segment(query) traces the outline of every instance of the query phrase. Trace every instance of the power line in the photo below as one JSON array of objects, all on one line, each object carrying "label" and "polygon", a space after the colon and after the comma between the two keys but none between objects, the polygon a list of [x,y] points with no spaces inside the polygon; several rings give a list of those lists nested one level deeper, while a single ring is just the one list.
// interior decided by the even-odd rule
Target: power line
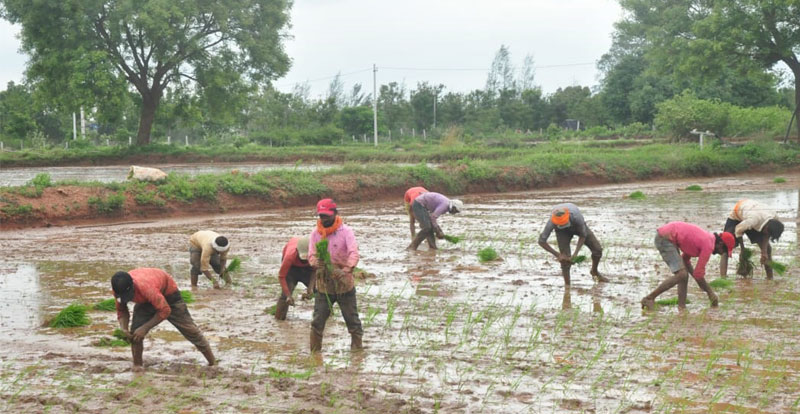
[{"label": "power line", "polygon": [[[403,67],[378,67],[378,69],[391,70],[423,71],[482,71],[487,72],[491,70],[490,68],[425,68]],[[579,63],[575,63],[548,65],[534,66],[534,69],[542,69],[568,67],[593,65],[597,62],[580,62]]]}]

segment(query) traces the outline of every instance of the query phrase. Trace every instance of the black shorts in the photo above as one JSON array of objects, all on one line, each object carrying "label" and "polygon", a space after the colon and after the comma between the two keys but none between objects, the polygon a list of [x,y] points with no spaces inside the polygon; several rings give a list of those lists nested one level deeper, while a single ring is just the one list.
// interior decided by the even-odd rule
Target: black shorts
[{"label": "black shorts", "polygon": [[[745,233],[752,244],[760,245],[763,239],[764,235],[763,233],[756,230],[751,229],[745,231]],[[741,222],[733,219],[729,218],[726,221],[723,231],[728,232],[735,235],[735,227]],[[736,243],[738,245],[740,241],[737,239]]]}]

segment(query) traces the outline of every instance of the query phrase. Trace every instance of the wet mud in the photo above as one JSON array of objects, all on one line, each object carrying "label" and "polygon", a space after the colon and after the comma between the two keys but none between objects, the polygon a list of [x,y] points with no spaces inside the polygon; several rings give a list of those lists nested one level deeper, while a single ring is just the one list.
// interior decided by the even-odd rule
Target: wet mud
[{"label": "wet mud", "polygon": [[[312,302],[298,299],[283,322],[266,313],[280,295],[277,277],[281,249],[290,236],[309,233],[315,219],[310,208],[275,209],[268,213],[165,220],[96,227],[31,229],[4,233],[5,248],[0,277],[0,411],[9,412],[233,412],[322,413],[387,412],[427,413],[440,412],[791,412],[800,406],[800,345],[797,341],[800,288],[797,254],[798,176],[789,176],[784,184],[772,184],[772,177],[760,176],[639,183],[492,195],[462,195],[468,211],[439,219],[446,233],[465,238],[458,245],[440,241],[438,251],[404,251],[411,239],[402,203],[381,201],[340,205],[340,212],[360,241],[361,267],[377,276],[357,282],[358,307],[365,332],[363,353],[350,353],[348,332],[337,308],[327,323],[320,360],[308,357]],[[129,349],[92,346],[117,326],[114,312],[90,311],[91,326],[56,330],[41,325],[70,302],[93,304],[111,296],[108,280],[114,271],[147,266],[164,268],[174,276],[181,289],[189,289],[188,236],[208,227],[232,239],[231,255],[244,259],[231,287],[214,291],[202,277],[189,310],[221,361],[218,367],[205,367],[203,356],[166,321],[153,330],[145,342],[145,373],[132,373]],[[688,311],[680,313],[673,306],[642,314],[638,301],[670,273],[653,246],[654,229],[671,220],[689,221],[719,232],[731,207],[743,196],[773,204],[787,229],[773,248],[776,260],[790,265],[786,274],[768,282],[759,268],[752,279],[734,279],[734,288],[719,290],[721,306],[713,310],[701,290],[690,282]],[[612,282],[597,285],[589,275],[589,262],[572,267],[572,286],[565,290],[558,263],[536,244],[552,205],[566,201],[577,203],[604,248],[600,269]],[[491,245],[504,260],[480,263],[476,251]],[[709,280],[718,275],[719,259],[714,255],[706,270]],[[625,198],[636,189],[646,193],[644,201]],[[682,191],[691,183],[703,186],[702,192]],[[676,296],[674,288],[661,298]]]}]

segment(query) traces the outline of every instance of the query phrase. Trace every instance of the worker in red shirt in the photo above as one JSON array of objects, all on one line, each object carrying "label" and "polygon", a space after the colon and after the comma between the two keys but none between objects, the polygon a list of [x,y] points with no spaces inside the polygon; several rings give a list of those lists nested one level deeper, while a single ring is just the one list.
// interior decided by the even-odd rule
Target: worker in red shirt
[{"label": "worker in red shirt", "polygon": [[285,320],[289,306],[294,304],[293,292],[298,282],[302,282],[307,288],[307,292],[303,295],[303,299],[309,298],[313,298],[314,274],[312,267],[308,264],[308,252],[309,238],[307,237],[292,237],[283,248],[281,265],[278,276],[282,291],[276,307],[275,316],[276,320]]},{"label": "worker in red shirt", "polygon": [[415,222],[415,218],[413,212],[411,208],[412,204],[417,197],[422,194],[429,191],[423,187],[412,187],[407,190],[404,195],[404,205],[406,212],[409,217],[411,238],[412,240],[416,237]]},{"label": "worker in red shirt", "polygon": [[[163,270],[154,268],[137,268],[127,272],[121,271],[114,274],[110,280],[116,301],[117,316],[120,328],[131,342],[134,370],[142,370],[143,340],[150,330],[166,319],[188,340],[196,346],[206,358],[209,366],[215,365],[216,361],[210,346],[194,322],[172,277]],[[132,322],[129,327],[130,316],[127,305],[128,301],[135,303]]]}]

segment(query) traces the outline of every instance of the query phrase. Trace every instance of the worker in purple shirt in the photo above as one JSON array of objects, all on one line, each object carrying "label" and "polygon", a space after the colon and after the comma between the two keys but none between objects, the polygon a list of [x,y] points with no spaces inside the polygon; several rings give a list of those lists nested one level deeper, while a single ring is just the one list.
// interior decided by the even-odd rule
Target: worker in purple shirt
[{"label": "worker in purple shirt", "polygon": [[454,214],[464,211],[464,203],[456,199],[451,200],[439,193],[433,192],[429,192],[420,195],[413,201],[411,209],[415,219],[419,222],[421,230],[416,236],[408,247],[407,250],[416,250],[423,240],[427,240],[431,249],[437,249],[434,237],[441,239],[444,238],[444,234],[437,222],[437,218],[443,214],[448,213]]}]

